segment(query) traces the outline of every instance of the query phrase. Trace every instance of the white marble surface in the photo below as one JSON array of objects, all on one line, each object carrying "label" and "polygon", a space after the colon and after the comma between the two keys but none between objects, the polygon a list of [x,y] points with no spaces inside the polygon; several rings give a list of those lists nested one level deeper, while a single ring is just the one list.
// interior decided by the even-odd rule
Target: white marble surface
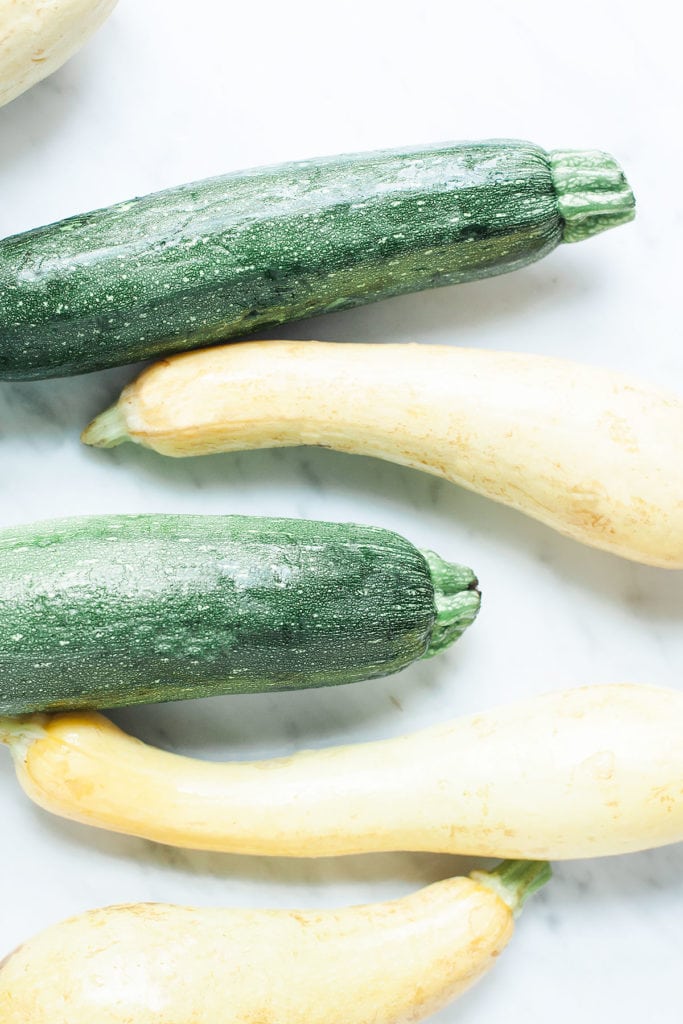
[{"label": "white marble surface", "polygon": [[[681,82],[677,41],[661,3],[647,4],[647,22],[636,4],[601,5],[585,0],[554,8],[541,0],[460,5],[440,0],[420,6],[399,2],[223,4],[220,0],[122,0],[115,16],[84,53],[51,79],[0,112],[0,235],[174,183],[262,162],[444,138],[525,137],[552,147],[601,147],[621,158],[638,196],[636,224],[558,252],[521,274],[401,299],[291,327],[288,337],[458,343],[563,355],[626,370],[683,389],[683,347],[680,328]],[[120,713],[116,719],[152,742],[208,758],[246,757],[285,753],[302,746],[394,735],[450,716],[557,687],[622,679],[683,686],[683,575],[639,567],[576,545],[526,518],[444,483],[389,465],[316,450],[266,452],[173,463],[128,446],[108,455],[79,446],[78,431],[134,373],[127,367],[83,379],[0,386],[0,521],[7,524],[51,516],[110,511],[241,512],[355,520],[385,525],[478,569],[485,601],[479,622],[450,653],[389,679],[335,690],[262,697],[224,698]],[[557,866],[554,883],[527,909],[516,938],[491,977],[437,1020],[510,1023],[680,1022],[680,948],[683,941],[683,849],[679,846],[640,855]],[[18,790],[7,757],[0,750],[0,805],[2,812],[0,950],[6,951],[46,924],[95,905],[143,899],[216,904],[318,907],[390,897],[459,870],[464,862],[441,857],[396,854],[308,863],[182,853],[65,824],[34,809]]]}]

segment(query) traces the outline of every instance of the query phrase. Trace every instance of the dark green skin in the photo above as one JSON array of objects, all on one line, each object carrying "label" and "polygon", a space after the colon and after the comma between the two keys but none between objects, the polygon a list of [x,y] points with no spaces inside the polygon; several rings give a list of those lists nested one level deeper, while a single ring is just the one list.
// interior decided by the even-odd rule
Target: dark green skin
[{"label": "dark green skin", "polygon": [[[93,517],[37,524],[0,532],[0,713],[14,715],[41,710],[111,707],[213,695],[340,684],[393,673],[427,654],[452,642],[475,617],[479,598],[472,571],[426,557],[402,537],[383,529],[353,525],[247,517],[145,515]],[[448,608],[448,637],[437,604]]]},{"label": "dark green skin", "polygon": [[550,252],[562,239],[563,224],[547,152],[527,142],[495,141],[423,147],[322,159],[242,172],[183,186],[9,238],[0,243],[0,378],[17,380],[77,374],[219,342],[296,320],[404,293],[481,278],[520,268]]}]

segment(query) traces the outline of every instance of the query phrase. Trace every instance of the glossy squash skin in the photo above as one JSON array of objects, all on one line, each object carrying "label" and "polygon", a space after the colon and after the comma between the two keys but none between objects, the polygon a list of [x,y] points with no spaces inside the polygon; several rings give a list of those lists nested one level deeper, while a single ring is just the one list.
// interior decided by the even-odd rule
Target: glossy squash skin
[{"label": "glossy squash skin", "polygon": [[207,909],[158,904],[134,904],[93,911],[54,926],[28,942],[0,964],[0,1019],[6,1024],[228,1024],[415,1024],[463,993],[495,964],[514,931],[514,920],[528,898],[551,878],[547,863],[505,862],[492,871],[442,881],[401,899],[337,910],[314,911]]},{"label": "glossy squash skin", "polygon": [[518,269],[546,255],[563,240],[575,241],[633,218],[634,198],[619,167],[607,154],[591,152],[549,153],[530,143],[507,140],[430,146],[312,160],[230,174],[126,202],[0,241],[0,379],[29,379],[76,374],[215,343],[288,322],[434,286],[454,284]]},{"label": "glossy squash skin", "polygon": [[444,562],[431,552],[423,554],[401,536],[384,529],[346,524],[236,516],[117,515],[41,523],[0,532],[0,713],[14,715],[36,710],[101,708],[212,695],[349,683],[392,673],[452,643],[473,620],[480,604],[472,570]]}]

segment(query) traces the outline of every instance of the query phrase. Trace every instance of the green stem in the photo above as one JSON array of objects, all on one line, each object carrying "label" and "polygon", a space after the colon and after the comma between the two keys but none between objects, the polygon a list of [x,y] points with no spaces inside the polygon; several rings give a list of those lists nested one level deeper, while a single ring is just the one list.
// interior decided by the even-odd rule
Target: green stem
[{"label": "green stem", "polygon": [[543,861],[505,860],[490,872],[476,871],[471,874],[472,879],[490,888],[509,906],[515,916],[520,913],[527,899],[547,883],[552,876],[550,863]]},{"label": "green stem", "polygon": [[476,618],[480,608],[481,598],[477,578],[471,569],[454,563],[447,562],[431,551],[422,551],[423,555],[428,564],[434,588],[434,598],[436,611],[430,643],[425,657],[430,657],[442,651],[460,637]]},{"label": "green stem", "polygon": [[580,241],[603,231],[632,220],[635,215],[635,201],[633,193],[618,163],[608,154],[598,151],[555,151],[549,154],[551,171],[561,215],[564,221],[563,241],[568,242]]}]

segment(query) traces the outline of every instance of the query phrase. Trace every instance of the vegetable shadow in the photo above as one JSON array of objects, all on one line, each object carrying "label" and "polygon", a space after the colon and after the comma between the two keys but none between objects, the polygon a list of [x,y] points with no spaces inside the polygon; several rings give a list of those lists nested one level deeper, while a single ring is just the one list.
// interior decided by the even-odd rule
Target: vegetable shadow
[{"label": "vegetable shadow", "polygon": [[[256,339],[276,337],[300,340],[316,340],[391,343],[410,341],[426,343],[452,343],[466,347],[476,346],[482,340],[478,332],[500,321],[514,325],[518,318],[547,308],[555,314],[564,308],[572,309],[576,303],[584,302],[588,293],[601,288],[600,268],[563,259],[563,246],[540,260],[514,272],[500,274],[470,282],[405,294],[354,308],[281,326],[278,330],[252,335]],[[501,337],[515,337],[513,329]]]},{"label": "vegetable shadow", "polygon": [[[360,883],[372,888],[367,897],[373,901],[393,897],[389,888],[404,884],[406,893],[440,880],[467,873],[485,862],[480,858],[409,852],[361,854],[341,857],[309,858],[254,856],[179,849],[71,822],[32,805],[31,810],[37,835],[42,837],[41,841],[72,850],[75,857],[87,854],[123,868],[129,865],[146,873],[153,871],[154,892],[149,898],[173,903],[178,901],[179,882],[184,882],[183,891],[194,888],[197,902],[204,905],[237,906],[272,906],[276,899],[267,892],[287,886],[293,891],[282,906],[295,907],[304,900],[313,908],[319,895],[324,898],[328,885],[348,887],[355,893],[348,901],[358,902],[356,890]],[[239,885],[254,885],[254,893],[245,896],[243,890],[231,894],[229,881]],[[344,902],[344,894],[338,897],[341,906]],[[221,883],[218,896],[215,882]]]},{"label": "vegetable shadow", "polygon": [[[155,890],[138,898],[178,903],[179,879],[187,883],[183,891],[197,887],[197,902],[207,905],[250,905],[242,890],[234,895],[224,883],[253,884],[257,893],[251,900],[264,906],[274,903],[275,897],[267,898],[267,891],[287,885],[294,890],[285,905],[294,907],[306,897],[313,907],[318,895],[324,896],[327,885],[334,884],[353,890],[359,883],[374,887],[404,884],[407,891],[456,874],[466,873],[482,863],[478,859],[435,854],[391,853],[309,859],[299,858],[261,857],[180,849],[70,821],[38,807],[21,792],[9,752],[0,751],[0,776],[11,792],[16,790],[16,800],[24,803],[38,841],[76,858],[88,856],[105,862],[107,876],[118,878],[117,869],[124,870],[129,866],[152,880]],[[386,897],[368,891],[368,899],[391,898],[391,892]],[[219,895],[215,889],[215,882],[221,883]],[[298,899],[297,886],[305,890]],[[355,895],[349,897],[349,902],[356,901]]]}]

